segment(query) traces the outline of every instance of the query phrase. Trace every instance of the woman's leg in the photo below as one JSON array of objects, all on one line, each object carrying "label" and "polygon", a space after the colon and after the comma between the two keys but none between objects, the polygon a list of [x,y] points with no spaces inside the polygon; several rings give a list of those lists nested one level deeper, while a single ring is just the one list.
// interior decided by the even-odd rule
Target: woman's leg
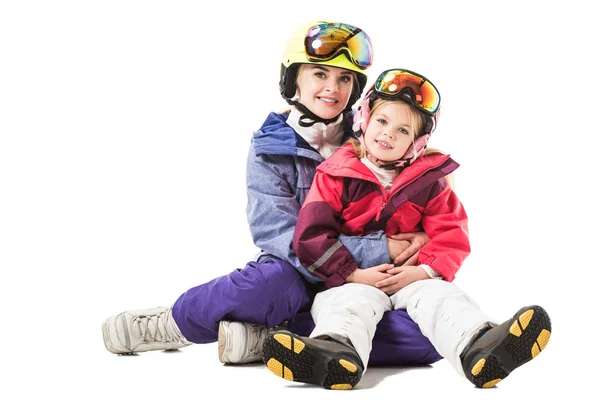
[{"label": "woman's leg", "polygon": [[428,338],[424,336],[419,327],[410,317],[406,310],[400,309],[386,312],[377,326],[369,361],[369,365],[374,366],[393,366],[426,365],[434,363],[442,359],[442,357],[436,350]]},{"label": "woman's leg", "polygon": [[311,296],[304,280],[294,267],[282,261],[273,259],[262,263],[250,262],[245,268],[220,277],[191,289],[182,294],[172,307],[160,307],[148,309],[126,311],[112,316],[103,322],[103,338],[107,350],[116,354],[137,353],[146,351],[179,349],[194,343],[207,343],[217,341],[219,321],[229,319],[248,322],[273,327],[290,318],[310,302]]},{"label": "woman's leg", "polygon": [[290,318],[309,303],[311,299],[309,288],[302,277],[293,266],[281,260],[271,259],[263,263],[249,262],[244,269],[239,269],[206,283],[190,289],[181,295],[175,303],[172,312],[175,322],[186,339],[195,343],[208,343],[217,341],[219,320],[234,320],[264,325],[268,328],[275,326]]}]

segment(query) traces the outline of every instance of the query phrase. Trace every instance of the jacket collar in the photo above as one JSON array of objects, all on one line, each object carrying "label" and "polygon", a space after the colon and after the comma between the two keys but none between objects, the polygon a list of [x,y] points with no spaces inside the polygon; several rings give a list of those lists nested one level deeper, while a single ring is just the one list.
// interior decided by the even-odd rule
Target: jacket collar
[{"label": "jacket collar", "polygon": [[[328,159],[318,167],[318,170],[334,176],[356,178],[373,182],[379,184],[378,180],[370,169],[360,161],[356,155],[351,144],[346,144],[337,151]],[[402,170],[401,174],[397,177],[392,186],[391,190],[404,186],[425,174],[427,172],[442,166],[449,158],[455,164],[448,154],[436,154],[420,157],[408,167]]]},{"label": "jacket collar", "polygon": [[[324,160],[322,156],[299,134],[295,130],[288,122],[292,112],[288,113],[270,113],[259,130],[255,132],[252,138],[252,142],[257,156],[265,154],[278,155],[296,155],[310,158],[320,162]],[[344,117],[340,117],[339,121],[329,125],[335,125],[338,130],[344,129],[340,139],[341,144],[353,135],[351,128],[353,115],[350,113],[346,113],[344,122]],[[318,123],[311,127],[298,129],[310,129],[322,124]],[[303,133],[309,137],[309,133]]]},{"label": "jacket collar", "polygon": [[343,122],[343,114],[340,114],[336,121],[329,124],[321,122],[317,122],[310,126],[306,127],[299,124],[302,113],[295,107],[293,106],[287,119],[287,124],[291,126],[296,132],[300,136],[313,148],[323,155],[328,156],[341,145],[344,134],[342,120]]}]

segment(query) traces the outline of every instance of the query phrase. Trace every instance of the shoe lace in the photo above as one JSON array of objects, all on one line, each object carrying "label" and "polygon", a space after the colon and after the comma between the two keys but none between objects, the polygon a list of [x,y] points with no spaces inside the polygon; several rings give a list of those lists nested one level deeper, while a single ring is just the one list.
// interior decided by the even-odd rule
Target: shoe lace
[{"label": "shoe lace", "polygon": [[263,350],[262,345],[267,334],[268,330],[264,326],[258,325],[257,326],[249,325],[250,331],[248,337],[248,350],[251,355],[256,355],[261,354]]},{"label": "shoe lace", "polygon": [[182,342],[178,335],[173,332],[170,332],[168,328],[168,319],[171,318],[170,313],[165,312],[161,312],[153,315],[142,315],[133,320],[134,332],[137,332],[139,340],[143,343],[160,342],[166,343],[167,342]]}]

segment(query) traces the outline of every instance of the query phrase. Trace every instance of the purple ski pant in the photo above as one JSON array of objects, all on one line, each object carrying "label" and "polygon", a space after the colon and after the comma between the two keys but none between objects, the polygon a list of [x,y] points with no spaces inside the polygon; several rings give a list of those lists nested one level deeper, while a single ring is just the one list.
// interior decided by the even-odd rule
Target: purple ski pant
[{"label": "purple ski pant", "polygon": [[[309,336],[315,325],[309,311],[315,293],[293,266],[286,262],[276,259],[270,259],[265,262],[250,262],[245,267],[188,290],[180,296],[173,306],[172,315],[185,338],[194,343],[208,343],[217,341],[219,321],[224,320],[242,321],[274,327],[288,320],[288,330],[302,336]],[[430,364],[442,359],[429,341],[421,332],[417,324],[410,318],[405,310],[393,310],[385,313],[377,327],[369,362],[369,366],[393,365],[397,366]]]}]

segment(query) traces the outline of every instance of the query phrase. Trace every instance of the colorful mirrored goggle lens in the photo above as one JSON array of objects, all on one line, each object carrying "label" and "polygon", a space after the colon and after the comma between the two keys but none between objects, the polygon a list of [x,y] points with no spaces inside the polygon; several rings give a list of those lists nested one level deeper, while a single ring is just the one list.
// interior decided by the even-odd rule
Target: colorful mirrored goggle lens
[{"label": "colorful mirrored goggle lens", "polygon": [[308,30],[305,40],[305,49],[308,59],[312,61],[324,61],[331,60],[341,52],[339,51],[345,51],[351,61],[358,67],[362,69],[366,69],[372,64],[373,58],[372,46],[369,38],[364,31],[351,25],[339,23],[322,24],[316,25]]},{"label": "colorful mirrored goggle lens", "polygon": [[439,107],[441,98],[439,93],[435,86],[426,78],[416,73],[407,70],[397,69],[385,71],[379,76],[375,84],[375,91],[383,97],[393,98],[400,94],[408,93],[415,105],[430,114],[435,114]]}]

